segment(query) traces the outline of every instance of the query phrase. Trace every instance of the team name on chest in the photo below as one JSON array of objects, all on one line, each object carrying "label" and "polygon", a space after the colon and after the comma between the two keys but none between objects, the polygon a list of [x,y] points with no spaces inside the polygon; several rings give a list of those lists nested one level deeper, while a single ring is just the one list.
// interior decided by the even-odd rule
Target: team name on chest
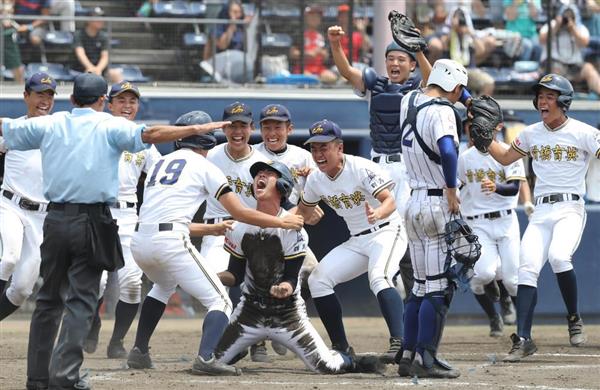
[{"label": "team name on chest", "polygon": [[505,182],[506,180],[505,172],[501,170],[500,171],[496,171],[490,168],[488,169],[480,168],[478,169],[468,169],[465,175],[467,179],[467,182],[471,183],[476,182],[481,182],[485,178],[486,178],[493,182]]},{"label": "team name on chest", "polygon": [[533,145],[530,151],[530,154],[533,159],[537,161],[574,161],[578,160],[580,154],[578,148],[574,146],[563,146],[558,144],[556,145]]},{"label": "team name on chest", "polygon": [[244,182],[241,178],[237,177],[232,177],[228,175],[227,178],[229,186],[238,194],[248,197],[252,197],[252,182]]},{"label": "team name on chest", "polygon": [[331,195],[322,195],[321,199],[329,206],[334,209],[351,209],[360,206],[362,202],[366,200],[365,196],[362,192],[358,190],[350,194],[343,193],[339,194]]},{"label": "team name on chest", "polygon": [[132,153],[125,151],[123,153],[123,158],[124,162],[129,163],[133,162],[136,166],[141,167],[143,166],[145,160],[145,156],[143,152],[136,153]]}]

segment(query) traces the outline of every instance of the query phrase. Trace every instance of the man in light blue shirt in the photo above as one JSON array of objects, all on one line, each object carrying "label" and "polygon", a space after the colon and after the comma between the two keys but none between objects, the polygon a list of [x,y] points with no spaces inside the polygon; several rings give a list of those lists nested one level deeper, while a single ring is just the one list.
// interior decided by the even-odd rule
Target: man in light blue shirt
[{"label": "man in light blue shirt", "polygon": [[[89,389],[87,378],[79,376],[79,369],[83,361],[83,343],[89,330],[98,296],[99,281],[103,270],[114,270],[124,265],[117,226],[111,216],[108,204],[117,201],[118,185],[118,162],[123,151],[138,152],[153,143],[173,141],[195,134],[202,134],[219,128],[230,122],[215,122],[202,125],[184,126],[154,126],[149,128],[103,112],[108,86],[102,77],[86,72],[75,79],[71,101],[75,108],[70,112],[59,112],[45,117],[22,120],[0,119],[1,131],[8,149],[19,150],[41,149],[42,158],[44,195],[49,202],[48,213],[44,223],[44,238],[40,248],[42,260],[40,272],[44,281],[36,299],[36,307],[31,320],[28,354],[27,389]],[[65,313],[59,339],[53,351],[53,347],[64,308]]]}]

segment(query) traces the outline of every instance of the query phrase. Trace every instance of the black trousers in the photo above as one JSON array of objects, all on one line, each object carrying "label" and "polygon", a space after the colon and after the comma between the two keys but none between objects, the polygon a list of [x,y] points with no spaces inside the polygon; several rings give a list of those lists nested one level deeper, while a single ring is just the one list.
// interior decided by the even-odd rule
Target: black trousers
[{"label": "black trousers", "polygon": [[[44,281],[36,299],[36,307],[31,320],[28,350],[28,364],[27,368],[28,384],[47,385],[51,388],[72,388],[79,380],[79,370],[83,360],[83,345],[90,328],[97,303],[102,269],[94,264],[95,248],[110,247],[115,243],[106,242],[107,237],[94,233],[94,224],[103,223],[114,223],[108,207],[101,204],[88,205],[62,204],[60,209],[50,207],[43,228],[43,242],[41,246],[41,266],[40,273]],[[62,325],[58,341],[54,347],[55,340],[63,314]]]}]

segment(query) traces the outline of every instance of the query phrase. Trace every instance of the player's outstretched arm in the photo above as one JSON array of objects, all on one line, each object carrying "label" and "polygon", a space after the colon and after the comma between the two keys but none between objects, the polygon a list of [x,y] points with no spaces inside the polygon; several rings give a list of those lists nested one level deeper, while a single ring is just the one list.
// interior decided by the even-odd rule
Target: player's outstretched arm
[{"label": "player's outstretched arm", "polygon": [[193,223],[189,224],[190,236],[193,237],[198,237],[210,235],[217,236],[225,235],[226,232],[231,229],[234,222],[233,220],[228,220],[215,224]]},{"label": "player's outstretched arm", "polygon": [[298,204],[296,214],[301,216],[306,220],[310,220],[314,212],[315,206],[309,206],[301,202]]},{"label": "player's outstretched arm", "polygon": [[368,202],[365,202],[365,209],[368,221],[370,224],[374,224],[379,220],[384,219],[390,216],[396,209],[396,204],[393,195],[389,189],[384,189],[377,194],[376,199],[381,203],[379,207],[375,208],[371,207]]},{"label": "player's outstretched arm", "polygon": [[226,125],[232,123],[228,121],[219,121],[217,122],[213,122],[200,125],[181,126],[161,125],[156,125],[145,129],[142,133],[142,141],[147,144],[154,144],[173,141],[196,134],[204,134],[221,128]]},{"label": "player's outstretched arm", "polygon": [[524,156],[511,147],[506,147],[494,140],[489,146],[488,150],[492,157],[501,164],[506,166],[511,164],[523,157]]},{"label": "player's outstretched arm", "polygon": [[303,227],[304,221],[303,217],[299,215],[288,214],[282,218],[266,214],[253,209],[248,208],[243,205],[235,193],[231,192],[227,192],[219,197],[219,201],[235,220],[249,224],[259,226],[265,228],[270,227],[288,229],[299,230]]},{"label": "player's outstretched arm", "polygon": [[363,81],[362,72],[356,68],[352,67],[344,52],[341,44],[341,40],[345,33],[342,27],[336,25],[328,28],[327,34],[330,43],[333,60],[340,74],[356,89],[362,92],[365,92],[365,85]]},{"label": "player's outstretched arm", "polygon": [[[317,205],[318,206],[314,207],[312,212],[308,217],[304,217],[304,223],[307,225],[314,225],[318,224],[324,215],[324,211]],[[298,210],[298,206],[295,206],[295,207],[287,211],[290,213],[295,214],[299,214]]]}]

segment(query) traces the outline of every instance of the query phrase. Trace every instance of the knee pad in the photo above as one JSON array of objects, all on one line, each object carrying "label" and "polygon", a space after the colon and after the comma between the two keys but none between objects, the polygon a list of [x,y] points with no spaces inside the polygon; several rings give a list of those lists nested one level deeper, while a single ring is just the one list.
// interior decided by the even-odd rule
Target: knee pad
[{"label": "knee pad", "polygon": [[318,266],[313,271],[308,278],[308,284],[311,295],[314,299],[335,293],[333,287],[326,277],[320,271]]},{"label": "knee pad", "polygon": [[550,256],[549,261],[549,262],[554,273],[560,273],[572,270],[573,268],[572,262],[570,257],[567,259],[559,259],[551,257]]}]

